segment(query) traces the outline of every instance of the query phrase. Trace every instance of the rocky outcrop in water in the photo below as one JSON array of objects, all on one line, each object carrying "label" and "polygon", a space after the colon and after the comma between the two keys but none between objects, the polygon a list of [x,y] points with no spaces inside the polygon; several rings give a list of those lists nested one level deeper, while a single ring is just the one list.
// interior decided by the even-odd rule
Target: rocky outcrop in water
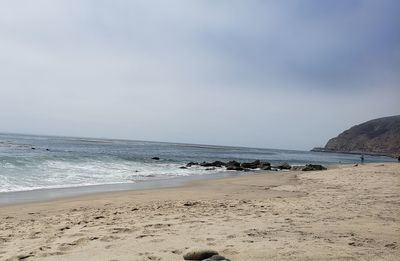
[{"label": "rocky outcrop in water", "polygon": [[227,165],[223,162],[219,161],[215,161],[213,162],[206,162],[200,163],[200,166],[205,167],[221,167]]},{"label": "rocky outcrop in water", "polygon": [[314,171],[327,170],[327,168],[321,165],[309,164],[308,164],[300,170],[305,171]]},{"label": "rocky outcrop in water", "polygon": [[260,160],[256,160],[252,162],[244,162],[240,165],[242,168],[249,169],[261,169],[265,167],[266,166],[271,166],[271,164],[267,162],[261,162]]},{"label": "rocky outcrop in water", "polygon": [[240,162],[234,161],[229,161],[226,165],[227,170],[231,170],[240,171],[244,170],[241,166]]},{"label": "rocky outcrop in water", "polygon": [[276,166],[274,166],[271,168],[278,169],[283,169],[287,170],[291,169],[291,165],[290,165],[286,162],[283,163]]},{"label": "rocky outcrop in water", "polygon": [[224,167],[228,170],[235,171],[247,171],[259,169],[260,170],[300,170],[307,171],[322,170],[326,170],[326,167],[319,165],[315,165],[311,164],[300,166],[292,166],[286,162],[279,164],[273,166],[268,162],[257,160],[250,162],[240,162],[233,160],[226,162],[219,161],[209,162],[204,162],[200,163],[196,162],[190,162],[185,165],[187,166],[181,166],[180,169],[185,169],[190,168],[194,166],[198,166],[203,167],[207,170],[215,170],[216,168],[220,168]]}]

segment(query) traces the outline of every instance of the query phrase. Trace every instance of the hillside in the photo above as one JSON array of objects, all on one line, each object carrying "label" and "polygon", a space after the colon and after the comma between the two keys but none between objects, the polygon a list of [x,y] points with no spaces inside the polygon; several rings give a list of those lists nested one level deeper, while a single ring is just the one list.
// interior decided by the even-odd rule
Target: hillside
[{"label": "hillside", "polygon": [[357,153],[361,152],[366,153],[371,153],[384,154],[394,156],[400,155],[400,115],[395,116],[380,118],[368,121],[364,123],[354,126],[338,135],[337,137],[330,139],[324,148],[316,149],[314,150],[319,151],[352,152]]}]

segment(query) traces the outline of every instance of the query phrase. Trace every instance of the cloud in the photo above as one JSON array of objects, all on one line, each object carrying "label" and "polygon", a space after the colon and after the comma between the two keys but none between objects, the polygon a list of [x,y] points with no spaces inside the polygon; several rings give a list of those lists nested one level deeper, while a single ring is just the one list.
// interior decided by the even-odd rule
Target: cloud
[{"label": "cloud", "polygon": [[400,92],[398,88],[400,63],[400,36],[397,32],[400,22],[398,1],[337,1],[328,3],[317,1],[293,1],[289,4],[281,1],[156,1],[40,1],[14,1],[0,4],[0,117],[3,131],[122,138],[304,149],[323,144],[327,139],[353,124],[376,117],[399,113]]}]

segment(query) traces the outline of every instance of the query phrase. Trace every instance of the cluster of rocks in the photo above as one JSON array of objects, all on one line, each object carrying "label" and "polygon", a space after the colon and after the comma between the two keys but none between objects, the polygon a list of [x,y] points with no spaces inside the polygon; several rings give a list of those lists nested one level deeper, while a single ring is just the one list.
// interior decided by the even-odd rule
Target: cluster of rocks
[{"label": "cluster of rocks", "polygon": [[218,254],[218,252],[213,250],[193,250],[183,255],[183,259],[186,260],[192,260],[213,261],[217,260],[224,261],[229,261],[231,260],[227,258]]},{"label": "cluster of rocks", "polygon": [[[180,169],[186,169],[195,166],[199,166],[204,167],[208,170],[213,170],[216,168],[220,168],[224,167],[228,170],[237,171],[248,171],[256,169],[263,170],[290,170],[307,171],[311,171],[326,170],[327,168],[321,165],[313,164],[308,164],[304,166],[292,166],[286,162],[279,164],[275,165],[271,165],[271,163],[263,161],[257,160],[250,162],[239,162],[234,160],[226,162],[220,161],[216,160],[218,161],[208,162],[205,161],[200,163],[198,162],[190,162],[185,165],[187,166],[181,166]],[[152,157],[151,160],[160,160],[160,157]]]},{"label": "cluster of rocks", "polygon": [[224,167],[228,170],[241,171],[247,171],[256,169],[265,170],[300,170],[305,171],[322,170],[326,170],[325,166],[319,165],[309,164],[305,166],[292,166],[285,162],[281,164],[273,165],[271,163],[258,160],[251,162],[239,162],[234,160],[227,162],[218,161],[197,163],[199,162],[189,162],[186,166],[182,166],[183,169],[192,167],[193,166],[198,166],[205,167],[209,169],[219,168]]},{"label": "cluster of rocks", "polygon": [[302,167],[302,171],[310,171],[323,170],[327,170],[327,168],[321,165],[307,164],[303,169]]},{"label": "cluster of rocks", "polygon": [[200,163],[196,162],[189,162],[186,166],[186,168],[190,167],[195,166],[218,168],[224,167],[228,170],[244,171],[252,169],[256,169],[269,170],[271,169],[271,164],[267,162],[263,162],[259,160],[256,160],[252,162],[246,162],[242,163],[232,160],[234,161],[224,162],[220,161],[208,162],[204,162]]}]

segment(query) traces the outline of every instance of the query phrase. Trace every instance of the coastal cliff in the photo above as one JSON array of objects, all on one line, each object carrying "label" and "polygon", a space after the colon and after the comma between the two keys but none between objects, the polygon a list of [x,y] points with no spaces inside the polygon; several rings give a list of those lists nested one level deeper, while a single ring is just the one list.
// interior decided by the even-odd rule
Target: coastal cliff
[{"label": "coastal cliff", "polygon": [[400,115],[395,116],[380,118],[368,121],[364,123],[354,126],[338,135],[338,136],[329,140],[324,148],[316,148],[312,151],[323,151],[355,153],[361,153],[380,154],[394,156],[400,155]]}]

